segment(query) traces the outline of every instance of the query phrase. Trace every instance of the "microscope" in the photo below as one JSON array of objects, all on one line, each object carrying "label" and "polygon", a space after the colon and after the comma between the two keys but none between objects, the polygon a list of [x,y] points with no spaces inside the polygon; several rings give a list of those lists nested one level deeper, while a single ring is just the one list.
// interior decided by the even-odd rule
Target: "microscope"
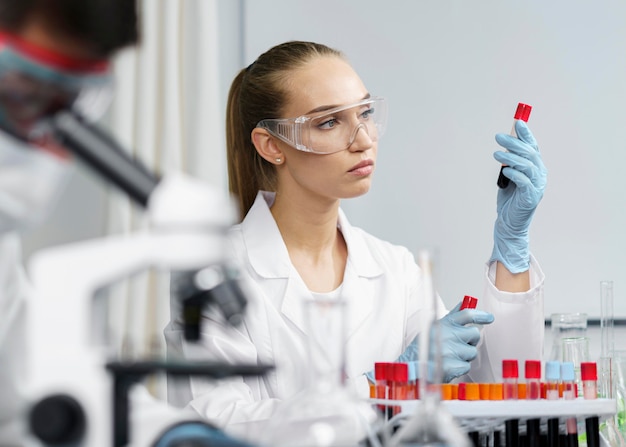
[{"label": "microscope", "polygon": [[[32,255],[27,269],[35,291],[28,303],[27,331],[28,401],[28,446],[144,447],[156,444],[166,429],[190,418],[189,413],[163,405],[163,412],[153,406],[148,410],[133,399],[133,386],[149,374],[161,372],[171,375],[201,375],[218,378],[234,375],[263,375],[272,365],[240,365],[157,361],[131,362],[112,361],[107,345],[93,332],[98,320],[96,300],[103,298],[98,292],[110,285],[149,268],[177,273],[177,294],[181,301],[188,339],[198,339],[202,307],[212,304],[219,306],[226,319],[236,324],[241,320],[247,301],[238,285],[237,269],[228,261],[225,232],[235,221],[234,206],[230,198],[196,179],[180,174],[166,175],[160,178],[128,155],[110,136],[72,111],[62,110],[54,115],[50,124],[61,145],[123,191],[145,210],[150,225],[143,231],[44,249]],[[179,445],[192,446],[209,445],[186,443]]]}]

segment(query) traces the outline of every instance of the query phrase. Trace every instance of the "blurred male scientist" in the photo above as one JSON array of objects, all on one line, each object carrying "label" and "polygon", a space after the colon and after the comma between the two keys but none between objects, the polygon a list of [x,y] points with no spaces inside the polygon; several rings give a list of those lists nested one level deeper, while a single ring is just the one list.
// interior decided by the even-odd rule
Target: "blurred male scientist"
[{"label": "blurred male scientist", "polygon": [[20,141],[28,126],[38,115],[60,106],[59,102],[63,100],[61,92],[76,93],[87,84],[89,76],[100,76],[108,58],[119,49],[138,41],[134,1],[103,0],[90,2],[70,1],[40,0],[0,0],[0,366],[0,431],[0,438],[5,442],[11,437],[6,431],[13,430],[14,416],[22,412],[25,370],[25,300],[29,291],[22,265],[20,240],[18,232],[42,221],[53,206],[56,198],[61,191],[68,173],[68,158],[60,152],[35,148]]},{"label": "blurred male scientist", "polygon": [[[106,108],[111,88],[110,59],[119,49],[138,43],[137,7],[134,0],[0,0],[0,445],[22,445],[27,410],[24,396],[26,387],[25,342],[26,337],[24,325],[29,285],[22,264],[19,232],[43,221],[64,187],[71,157],[35,127],[41,118],[64,108],[75,108],[77,99],[86,100],[79,111],[95,120]],[[247,445],[226,437],[206,424],[196,424],[180,424],[168,435],[169,443],[161,441],[158,446],[173,445],[184,441],[186,446],[240,446]]]}]

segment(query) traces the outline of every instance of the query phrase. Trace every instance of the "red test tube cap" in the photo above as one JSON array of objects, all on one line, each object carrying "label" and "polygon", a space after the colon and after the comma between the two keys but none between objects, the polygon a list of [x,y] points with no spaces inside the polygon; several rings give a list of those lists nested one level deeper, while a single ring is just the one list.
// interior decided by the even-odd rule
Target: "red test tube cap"
[{"label": "red test tube cap", "polygon": [[581,362],[581,376],[583,381],[593,381],[597,380],[597,367],[595,362]]},{"label": "red test tube cap", "polygon": [[460,310],[467,309],[465,308],[475,309],[477,305],[478,299],[474,297],[467,295],[465,295],[463,299],[462,304],[460,308]]},{"label": "red test tube cap", "polygon": [[504,359],[502,365],[502,371],[503,378],[519,378],[518,365],[518,361],[514,359]]},{"label": "red test tube cap", "polygon": [[408,382],[408,364],[404,363],[394,363],[392,366],[392,375],[391,380],[399,382]]},{"label": "red test tube cap", "polygon": [[522,103],[518,103],[518,104],[514,117],[514,119],[519,120],[526,122],[528,121],[532,108],[532,106]]},{"label": "red test tube cap", "polygon": [[375,374],[375,380],[388,380],[388,375],[389,363],[387,362],[376,362],[375,365],[374,376]]},{"label": "red test tube cap", "polygon": [[541,362],[537,360],[526,360],[525,365],[525,379],[541,379]]}]

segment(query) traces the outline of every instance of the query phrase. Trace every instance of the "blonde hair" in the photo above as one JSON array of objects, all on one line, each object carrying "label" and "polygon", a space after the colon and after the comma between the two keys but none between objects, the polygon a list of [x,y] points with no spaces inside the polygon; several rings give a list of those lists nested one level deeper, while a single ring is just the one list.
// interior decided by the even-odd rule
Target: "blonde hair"
[{"label": "blonde hair", "polygon": [[344,58],[342,53],[325,45],[312,42],[298,41],[289,41],[273,47],[258,57],[256,61],[238,73],[231,85],[228,97],[226,116],[226,135],[229,190],[237,199],[241,217],[245,216],[252,205],[259,190],[276,191],[276,167],[262,158],[257,152],[251,140],[251,133],[261,119],[280,118],[282,109],[288,99],[286,86],[291,72],[313,59],[322,56],[334,56]]}]

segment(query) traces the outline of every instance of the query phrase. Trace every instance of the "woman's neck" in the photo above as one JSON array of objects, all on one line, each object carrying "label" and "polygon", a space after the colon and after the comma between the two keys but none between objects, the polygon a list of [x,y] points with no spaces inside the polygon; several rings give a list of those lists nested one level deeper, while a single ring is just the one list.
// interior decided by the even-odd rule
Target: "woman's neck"
[{"label": "woman's neck", "polygon": [[313,200],[277,193],[271,211],[285,241],[289,245],[307,247],[311,250],[321,249],[333,244],[337,236],[337,228],[339,200]]},{"label": "woman's neck", "polygon": [[311,291],[327,292],[335,289],[342,281],[347,258],[347,248],[341,232],[337,228],[339,201],[329,201],[325,203],[312,201],[296,200],[287,196],[277,194],[271,211],[287,248],[291,261]]}]

